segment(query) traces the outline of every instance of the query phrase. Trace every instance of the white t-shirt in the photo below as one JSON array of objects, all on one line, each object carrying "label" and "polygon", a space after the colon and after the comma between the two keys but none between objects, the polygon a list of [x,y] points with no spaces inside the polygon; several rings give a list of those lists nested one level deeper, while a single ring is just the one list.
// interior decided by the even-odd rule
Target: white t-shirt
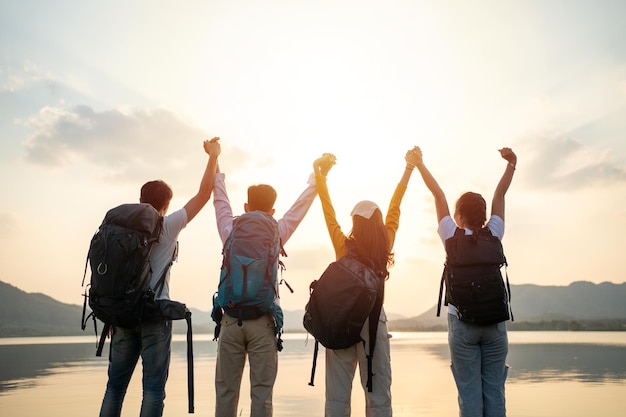
[{"label": "white t-shirt", "polygon": [[[446,215],[439,223],[438,228],[438,233],[444,245],[446,240],[452,237],[458,227],[457,225],[450,215]],[[492,215],[487,223],[488,228],[492,234],[502,240],[504,233],[504,221],[499,215]],[[451,304],[448,304],[448,313],[453,315],[458,316],[456,307]],[[472,235],[472,230],[465,228],[465,235]]]},{"label": "white t-shirt", "polygon": [[[150,286],[156,291],[156,287],[163,272],[171,262],[176,259],[178,248],[178,236],[181,230],[187,226],[187,214],[186,209],[182,208],[164,217],[163,226],[159,239],[159,242],[154,245],[151,256],[151,265],[153,269]],[[169,285],[170,271],[168,270],[161,293],[157,295],[156,299],[169,299]]]}]

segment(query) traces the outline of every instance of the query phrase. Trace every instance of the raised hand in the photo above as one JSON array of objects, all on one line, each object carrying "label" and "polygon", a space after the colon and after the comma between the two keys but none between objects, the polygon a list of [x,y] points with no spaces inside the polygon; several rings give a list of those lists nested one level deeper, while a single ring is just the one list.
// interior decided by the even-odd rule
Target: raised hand
[{"label": "raised hand", "polygon": [[332,166],[336,164],[336,157],[331,153],[324,153],[321,157],[316,159],[313,164],[314,173],[319,175],[326,176],[332,167]]},{"label": "raised hand", "polygon": [[414,147],[414,148],[406,152],[405,159],[407,163],[414,167],[416,167],[423,162],[421,149],[417,146]]},{"label": "raised hand", "polygon": [[205,140],[203,144],[205,152],[211,156],[219,156],[221,152],[221,147],[219,141],[220,137],[215,137],[210,140]]},{"label": "raised hand", "polygon": [[517,157],[515,153],[513,152],[511,148],[505,147],[501,149],[499,149],[499,151],[503,159],[507,160],[514,168],[517,162]]}]

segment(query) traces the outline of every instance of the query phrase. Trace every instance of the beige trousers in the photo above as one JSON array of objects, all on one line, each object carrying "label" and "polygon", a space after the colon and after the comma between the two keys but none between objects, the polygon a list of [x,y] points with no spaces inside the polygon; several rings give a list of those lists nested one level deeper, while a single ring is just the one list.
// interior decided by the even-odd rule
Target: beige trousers
[{"label": "beige trousers", "polygon": [[272,404],[273,387],[277,376],[277,364],[278,358],[274,319],[270,314],[257,319],[245,320],[240,328],[236,319],[224,314],[221,323],[221,328],[218,340],[218,346],[215,379],[216,405],[215,417],[236,417],[241,414],[237,412],[242,377],[246,359],[249,358],[251,393],[251,417],[271,417],[273,409]]},{"label": "beige trousers", "polygon": [[373,391],[369,393],[366,386],[367,380],[367,363],[366,352],[369,353],[369,318],[365,323],[361,332],[361,336],[366,343],[359,343],[346,349],[334,350],[326,349],[325,353],[326,359],[326,392],[325,417],[349,417],[351,412],[351,398],[352,384],[358,363],[361,383],[365,394],[367,417],[392,417],[390,345],[385,315],[383,311],[378,324],[375,349],[372,362],[373,380]]}]

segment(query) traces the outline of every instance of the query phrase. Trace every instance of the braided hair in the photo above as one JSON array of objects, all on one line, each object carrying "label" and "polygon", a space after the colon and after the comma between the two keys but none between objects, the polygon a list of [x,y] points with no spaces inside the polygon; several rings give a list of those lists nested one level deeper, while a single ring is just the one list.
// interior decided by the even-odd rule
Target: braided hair
[{"label": "braided hair", "polygon": [[478,233],[484,226],[486,222],[486,202],[480,194],[472,192],[466,192],[460,196],[455,205],[455,214],[463,217],[464,221],[464,226],[471,230],[475,239],[478,239]]}]

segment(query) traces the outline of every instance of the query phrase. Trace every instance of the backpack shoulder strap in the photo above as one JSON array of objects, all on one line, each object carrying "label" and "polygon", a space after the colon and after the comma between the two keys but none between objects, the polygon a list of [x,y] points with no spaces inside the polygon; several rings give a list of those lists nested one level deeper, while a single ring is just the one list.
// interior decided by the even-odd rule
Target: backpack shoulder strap
[{"label": "backpack shoulder strap", "polygon": [[[449,262],[451,258],[455,254],[457,246],[457,241],[460,237],[465,236],[465,229],[457,227],[452,237],[448,238],[444,243],[446,252],[446,260],[442,274],[440,282],[439,293],[436,316],[440,317],[441,310],[443,298],[443,292],[445,283],[445,279]],[[447,305],[446,301],[443,305]]]},{"label": "backpack shoulder strap", "polygon": [[444,265],[444,270],[443,270],[440,282],[439,294],[437,307],[437,311],[436,316],[440,318],[441,306],[442,306],[443,292],[445,280],[446,272],[447,265]]},{"label": "backpack shoulder strap", "polygon": [[102,353],[103,347],[107,336],[112,328],[111,324],[107,323],[105,323],[98,343],[96,352],[96,356],[99,357],[103,354]]},{"label": "backpack shoulder strap", "polygon": [[511,291],[508,274],[508,264],[505,259],[504,268],[505,266],[506,285],[506,289],[508,301],[508,307],[511,320],[512,321],[514,321],[514,318],[511,303]]},{"label": "backpack shoulder strap", "polygon": [[484,226],[484,227],[480,229],[479,233],[489,236],[493,236],[493,234],[490,229],[486,226]]},{"label": "backpack shoulder strap", "polygon": [[[166,277],[169,270],[175,261],[177,260],[179,247],[179,243],[177,241],[172,255],[172,259],[170,261],[166,266],[163,271],[160,277],[154,290],[155,296],[160,296],[163,290]],[[152,248],[149,250],[152,251]]]},{"label": "backpack shoulder strap", "polygon": [[384,296],[384,282],[382,288],[378,296],[375,304],[369,316],[369,354],[366,354],[367,359],[368,373],[366,386],[369,392],[372,392],[373,386],[373,377],[372,362],[376,341],[377,331],[379,319],[381,313]]}]

